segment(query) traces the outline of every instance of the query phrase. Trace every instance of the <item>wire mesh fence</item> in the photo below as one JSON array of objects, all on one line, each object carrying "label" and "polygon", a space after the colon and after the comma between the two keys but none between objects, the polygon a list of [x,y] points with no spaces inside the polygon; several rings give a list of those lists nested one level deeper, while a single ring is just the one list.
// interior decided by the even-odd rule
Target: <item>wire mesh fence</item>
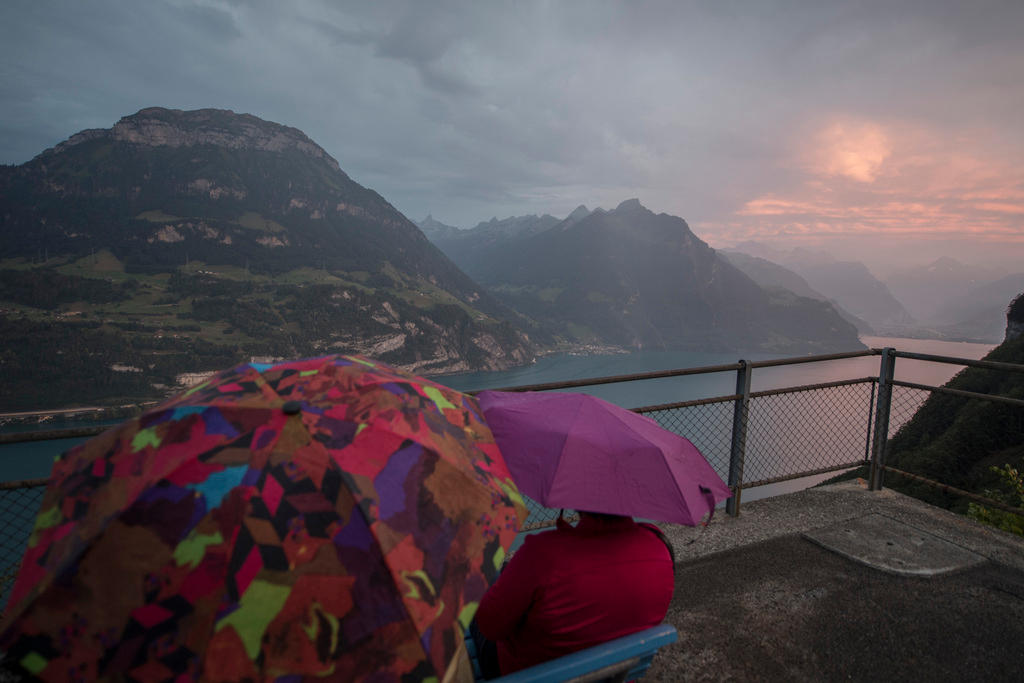
[{"label": "wire mesh fence", "polygon": [[45,482],[16,482],[0,485],[0,544],[0,611],[6,608],[7,599],[20,565],[20,561],[35,521],[45,488]]},{"label": "wire mesh fence", "polygon": [[524,499],[528,512],[528,516],[518,531],[524,532],[537,530],[555,526],[559,515],[561,514],[569,521],[575,520],[575,511],[569,510],[563,510],[546,507],[524,495]]},{"label": "wire mesh fence", "polygon": [[709,402],[696,401],[674,407],[655,410],[641,410],[642,414],[653,419],[662,427],[690,440],[701,452],[723,480],[727,480],[730,460],[732,422],[734,401],[729,399],[713,399]]},{"label": "wire mesh fence", "polygon": [[897,434],[902,427],[910,421],[924,402],[932,395],[931,391],[922,389],[900,386],[893,386],[892,391],[888,435],[890,439]]},{"label": "wire mesh fence", "polygon": [[[951,509],[1007,531],[1024,535],[1024,480],[1019,473],[1024,470],[1024,401],[1012,382],[1002,387],[1017,396],[977,393],[978,386],[953,382],[952,386],[932,387],[896,382],[892,391],[890,419],[884,469],[885,485],[944,508]],[[984,386],[989,381],[981,378],[998,370],[971,369],[973,384]]]},{"label": "wire mesh fence", "polygon": [[762,482],[779,480],[804,473],[867,461],[873,390],[872,380],[864,379],[849,383],[823,385],[780,392],[765,392],[752,395],[749,416],[743,482],[746,487]]}]

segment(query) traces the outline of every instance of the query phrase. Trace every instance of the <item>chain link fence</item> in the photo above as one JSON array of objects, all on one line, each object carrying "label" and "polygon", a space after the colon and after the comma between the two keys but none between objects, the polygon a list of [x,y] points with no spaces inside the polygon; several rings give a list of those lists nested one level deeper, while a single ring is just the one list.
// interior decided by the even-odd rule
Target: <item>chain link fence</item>
[{"label": "chain link fence", "polygon": [[[1024,481],[1019,474],[1024,468],[1024,395],[1024,367],[1018,366],[1011,371],[982,367],[971,368],[943,387],[932,387],[897,381],[893,382],[887,443],[884,461],[884,485],[938,506],[953,510],[1007,531],[1024,535]],[[978,393],[979,388],[993,393]]]},{"label": "chain link fence", "polygon": [[[725,482],[735,484],[736,491],[809,476],[842,471],[872,462],[876,411],[881,395],[878,378],[867,377],[833,382],[693,400],[635,409],[666,429],[691,440]],[[0,610],[4,607],[41,500],[45,481],[0,483]],[[888,443],[899,442],[898,436],[934,393],[958,394],[947,389],[893,382],[887,417]],[[1021,445],[1016,455],[1024,458],[1024,398],[986,397],[1007,404],[1000,414],[1011,442]],[[572,382],[531,387],[535,390],[578,387],[624,381],[645,381],[650,379],[724,371],[721,366]],[[561,511],[525,499],[529,514],[521,530],[527,532],[553,526]],[[874,354],[878,351],[755,363],[748,368]],[[901,474],[891,463],[883,467],[894,479]],[[742,406],[746,406],[746,420],[734,427],[734,416],[743,414]],[[958,400],[984,402],[985,396],[959,396]],[[909,470],[907,476],[922,478],[927,469]],[[975,491],[984,492],[984,480],[972,482]],[[964,364],[986,365],[976,360]],[[915,357],[929,359],[918,354],[901,354]],[[564,513],[572,520],[574,510]]]},{"label": "chain link fence", "polygon": [[45,480],[32,480],[28,481],[0,483],[0,542],[0,612],[6,608],[6,602],[20,565],[20,560],[34,525],[45,488]]},{"label": "chain link fence", "polygon": [[900,386],[893,386],[890,407],[890,417],[887,436],[891,440],[903,426],[911,420],[918,410],[933,393],[929,390]]},{"label": "chain link fence", "polygon": [[653,419],[662,427],[690,440],[701,452],[723,480],[727,480],[730,460],[731,436],[734,400],[728,397],[688,402],[665,408],[643,408],[637,411]]},{"label": "chain link fence", "polygon": [[748,488],[805,475],[864,464],[869,459],[869,445],[874,389],[873,380],[866,378],[847,382],[752,394],[747,431],[747,444],[743,474],[743,487]]}]

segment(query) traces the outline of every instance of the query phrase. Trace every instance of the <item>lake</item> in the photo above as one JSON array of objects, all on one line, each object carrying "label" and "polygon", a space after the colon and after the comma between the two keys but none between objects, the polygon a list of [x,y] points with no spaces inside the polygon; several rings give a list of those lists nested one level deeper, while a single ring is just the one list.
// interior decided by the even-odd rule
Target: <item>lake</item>
[{"label": "lake", "polygon": [[[734,353],[643,351],[634,353],[593,356],[560,355],[544,357],[531,366],[496,372],[478,372],[443,376],[434,379],[461,391],[471,391],[672,369],[711,366],[734,363],[741,359]],[[735,393],[735,371],[571,389],[589,393],[627,408],[631,408]],[[877,377],[880,370],[880,356],[866,357],[755,369],[752,375],[752,391],[862,377]],[[997,345],[990,344],[863,336],[861,342],[872,348],[892,347],[904,351],[979,360]],[[941,386],[963,367],[899,358],[895,367],[898,380]],[[766,354],[748,354],[742,358],[749,361],[768,360],[787,356]]]},{"label": "lake", "polygon": [[[532,365],[499,372],[479,372],[442,376],[433,379],[459,390],[468,391],[682,368],[710,366],[733,363],[740,359],[734,353],[643,351],[636,353],[589,356],[563,354],[544,357]],[[735,371],[710,374],[575,388],[628,408],[733,394],[735,389]],[[879,356],[856,358],[780,367],[754,369],[752,377],[753,391],[837,380],[879,375]],[[0,482],[48,477],[54,457],[85,439],[67,439],[56,441],[0,445]],[[972,359],[980,359],[996,345],[894,338],[862,337],[862,342],[873,348],[892,346],[899,350]],[[959,366],[900,359],[896,363],[897,379],[940,386],[963,368]],[[805,487],[815,482],[800,480],[755,493],[744,492],[744,501]],[[764,354],[749,354],[744,359],[754,361],[781,357]],[[52,429],[64,426],[59,421],[49,421],[42,427]]]}]

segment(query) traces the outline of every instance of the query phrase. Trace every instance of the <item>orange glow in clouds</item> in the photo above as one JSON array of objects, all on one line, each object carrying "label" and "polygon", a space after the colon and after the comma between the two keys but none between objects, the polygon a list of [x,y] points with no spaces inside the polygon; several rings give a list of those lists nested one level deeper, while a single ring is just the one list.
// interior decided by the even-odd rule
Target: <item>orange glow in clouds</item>
[{"label": "orange glow in clouds", "polygon": [[793,236],[836,235],[850,236],[875,234],[956,237],[1011,243],[1024,242],[1024,168],[997,137],[984,131],[953,136],[923,126],[850,119],[832,119],[802,137],[790,157],[779,164],[796,172],[797,183],[767,191],[744,202],[730,223],[719,226],[719,236],[729,241],[789,235]]},{"label": "orange glow in clouds", "polygon": [[849,122],[834,122],[814,136],[814,145],[808,155],[811,160],[810,168],[829,176],[843,176],[857,181],[869,183],[874,181],[882,165],[892,152],[892,148],[884,131],[879,125],[868,122],[853,123]]}]

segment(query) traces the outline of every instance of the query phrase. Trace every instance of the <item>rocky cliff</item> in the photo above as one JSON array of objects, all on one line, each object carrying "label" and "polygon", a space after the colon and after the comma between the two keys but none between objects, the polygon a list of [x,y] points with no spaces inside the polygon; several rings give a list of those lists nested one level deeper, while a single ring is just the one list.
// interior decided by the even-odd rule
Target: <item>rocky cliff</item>
[{"label": "rocky cliff", "polygon": [[44,152],[44,156],[63,153],[80,144],[94,140],[103,139],[146,147],[193,147],[206,145],[235,150],[246,150],[278,153],[293,149],[307,155],[312,159],[321,160],[337,171],[341,172],[338,162],[300,130],[260,119],[248,114],[238,114],[226,110],[208,109],[184,111],[154,107],[144,109],[119,121],[110,129],[87,129],[72,136],[67,140]]},{"label": "rocky cliff", "polygon": [[1019,294],[1011,303],[1007,312],[1007,323],[1004,341],[1008,341],[1021,336],[1024,332],[1024,294]]}]

